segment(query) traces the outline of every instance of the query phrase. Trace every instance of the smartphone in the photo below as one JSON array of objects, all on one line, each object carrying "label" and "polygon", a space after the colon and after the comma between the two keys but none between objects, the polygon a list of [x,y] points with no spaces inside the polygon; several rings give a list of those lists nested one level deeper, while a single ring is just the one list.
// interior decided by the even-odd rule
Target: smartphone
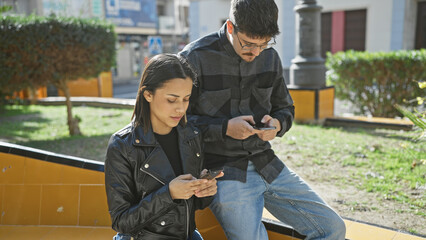
[{"label": "smartphone", "polygon": [[260,123],[256,123],[256,125],[252,126],[254,129],[261,130],[269,130],[276,129],[276,127],[274,126],[267,126],[263,123],[259,122]]},{"label": "smartphone", "polygon": [[204,174],[200,176],[200,179],[205,179],[210,180],[214,178],[220,174],[223,170],[223,168],[219,169],[213,170],[209,170]]}]

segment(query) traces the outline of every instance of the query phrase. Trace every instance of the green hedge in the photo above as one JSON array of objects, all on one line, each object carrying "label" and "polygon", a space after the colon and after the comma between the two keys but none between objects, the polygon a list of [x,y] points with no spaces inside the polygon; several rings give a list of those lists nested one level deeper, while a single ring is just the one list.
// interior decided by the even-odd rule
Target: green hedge
[{"label": "green hedge", "polygon": [[336,90],[336,97],[340,99],[349,100],[354,106],[358,107],[361,114],[369,114],[379,117],[390,117],[401,116],[401,113],[394,108],[394,104],[404,104],[404,100],[412,99],[425,94],[425,90],[418,87],[417,81],[426,81],[426,49],[421,50],[386,52],[361,52],[353,51],[339,52],[333,55],[328,52],[326,65],[329,70],[327,73],[327,79],[328,83],[334,85]]},{"label": "green hedge", "polygon": [[0,93],[7,94],[29,87],[33,88],[49,84],[58,85],[63,85],[65,81],[98,76],[103,71],[108,71],[115,63],[115,50],[116,36],[112,25],[100,20],[50,16],[51,17],[42,17],[33,15],[28,17],[4,16],[0,18]]}]

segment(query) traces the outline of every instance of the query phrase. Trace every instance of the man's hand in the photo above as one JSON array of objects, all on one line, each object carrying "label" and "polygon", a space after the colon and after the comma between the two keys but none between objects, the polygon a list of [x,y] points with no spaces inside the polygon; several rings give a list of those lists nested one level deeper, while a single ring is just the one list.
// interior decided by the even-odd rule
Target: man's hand
[{"label": "man's hand", "polygon": [[257,133],[259,133],[262,131],[257,130],[252,127],[252,125],[256,125],[255,124],[253,117],[254,116],[248,115],[244,116],[241,116],[233,118],[228,121],[228,125],[226,133],[226,135],[235,139],[243,140]]},{"label": "man's hand", "polygon": [[267,126],[273,126],[277,127],[275,129],[267,130],[263,130],[258,133],[256,133],[260,139],[261,139],[264,141],[269,141],[275,138],[277,134],[281,129],[281,125],[279,121],[276,119],[268,115],[266,115],[262,118],[261,122],[265,124]]}]

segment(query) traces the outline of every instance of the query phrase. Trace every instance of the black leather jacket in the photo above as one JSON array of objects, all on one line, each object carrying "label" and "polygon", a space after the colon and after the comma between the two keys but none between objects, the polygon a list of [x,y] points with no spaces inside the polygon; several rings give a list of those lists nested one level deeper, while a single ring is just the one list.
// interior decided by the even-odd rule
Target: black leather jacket
[{"label": "black leather jacket", "polygon": [[[204,198],[193,197],[187,200],[171,200],[168,183],[176,177],[172,167],[163,150],[155,138],[151,128],[144,134],[142,126],[134,127],[130,124],[113,135],[109,141],[105,164],[105,184],[109,209],[112,221],[112,228],[118,232],[133,236],[136,239],[151,239],[156,240],[187,239],[195,229],[195,210],[205,208],[210,204],[212,197]],[[185,128],[179,124],[177,128],[179,149],[184,173],[189,173],[198,178],[203,166],[203,160],[201,134],[196,128],[188,124]]]}]

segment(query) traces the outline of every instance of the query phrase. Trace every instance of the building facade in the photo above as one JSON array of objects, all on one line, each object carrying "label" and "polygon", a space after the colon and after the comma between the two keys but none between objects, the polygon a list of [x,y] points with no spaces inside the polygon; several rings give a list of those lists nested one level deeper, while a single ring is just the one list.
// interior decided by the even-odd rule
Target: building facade
[{"label": "building facade", "polygon": [[[327,51],[334,52],[352,49],[362,51],[390,51],[404,49],[415,49],[426,48],[426,0],[354,0],[350,1],[334,0],[317,0],[318,5],[322,6],[321,30],[322,54],[324,58]],[[229,15],[230,0],[191,0],[189,17],[190,21],[190,29],[189,36],[191,41],[212,32],[217,31]],[[293,10],[298,0],[275,0],[279,10],[279,17],[278,22],[281,32],[276,40],[277,44],[275,48],[281,57],[286,76],[288,82],[288,70],[295,55],[295,14]]]}]

